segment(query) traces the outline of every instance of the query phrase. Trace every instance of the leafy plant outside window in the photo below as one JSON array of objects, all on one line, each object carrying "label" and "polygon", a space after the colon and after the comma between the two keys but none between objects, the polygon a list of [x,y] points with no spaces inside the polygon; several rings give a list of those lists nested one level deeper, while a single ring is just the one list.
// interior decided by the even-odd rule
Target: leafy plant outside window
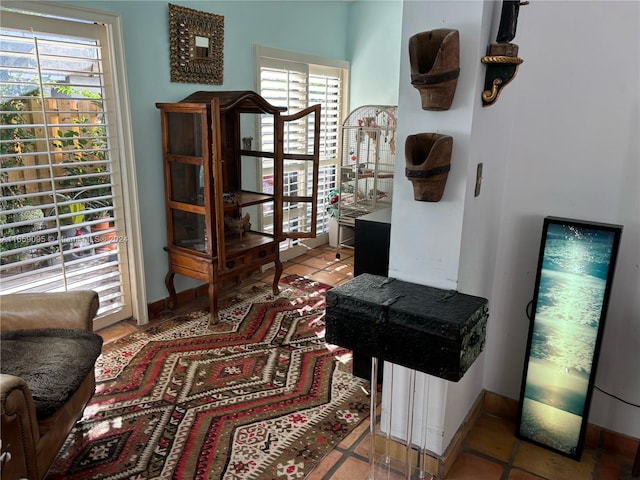
[{"label": "leafy plant outside window", "polygon": [[[101,121],[101,103],[94,92],[78,92],[66,86],[55,86],[54,89],[67,94],[80,93],[85,97],[93,97],[89,101],[98,107],[98,112],[72,120],[75,126],[64,130],[58,130],[52,144],[63,157],[62,162],[54,164],[53,168],[66,174],[57,178],[54,193],[49,195],[49,200],[28,195],[25,182],[17,180],[16,174],[25,164],[25,154],[37,152],[34,130],[29,116],[34,109],[33,103],[41,97],[38,89],[0,104],[0,122],[5,128],[0,129],[0,150],[2,171],[0,177],[1,198],[0,203],[0,252],[17,251],[13,254],[1,256],[3,264],[24,260],[28,246],[36,248],[39,243],[48,241],[46,237],[37,232],[46,228],[44,210],[39,205],[55,203],[61,225],[81,222],[111,215],[112,196],[108,146],[105,127]],[[36,254],[34,250],[27,250],[32,254]],[[52,210],[45,216],[52,216]],[[27,97],[34,97],[33,102]]]},{"label": "leafy plant outside window", "polygon": [[[28,205],[24,199],[25,189],[24,185],[15,184],[10,181],[8,170],[14,168],[23,166],[23,154],[33,151],[33,143],[34,135],[22,126],[27,123],[21,112],[25,109],[25,102],[21,99],[14,99],[0,104],[0,124],[12,127],[0,129],[0,148],[2,173],[0,175],[0,189],[1,197],[0,206],[3,213],[0,213],[0,251],[5,252],[27,247],[31,242],[26,234],[42,227],[40,219],[44,216],[40,209],[27,210],[19,212],[14,212]],[[33,220],[33,225],[24,225],[12,226],[16,224],[22,224]],[[17,260],[21,258],[19,254]]]},{"label": "leafy plant outside window", "polygon": [[111,215],[108,208],[112,206],[111,193],[108,148],[106,137],[106,130],[103,124],[91,126],[88,117],[84,116],[72,122],[80,127],[76,129],[60,130],[56,133],[56,138],[52,143],[60,152],[65,157],[61,165],[68,175],[58,183],[64,191],[69,191],[73,195],[67,195],[69,199],[78,200],[76,211],[87,210],[86,216],[88,220]]}]

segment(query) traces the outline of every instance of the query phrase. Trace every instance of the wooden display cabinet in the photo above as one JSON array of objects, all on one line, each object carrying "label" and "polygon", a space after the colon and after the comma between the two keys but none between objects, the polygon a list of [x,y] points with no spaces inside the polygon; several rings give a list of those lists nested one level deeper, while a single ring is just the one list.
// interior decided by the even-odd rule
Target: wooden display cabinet
[{"label": "wooden display cabinet", "polygon": [[[178,302],[173,278],[178,274],[207,282],[211,318],[217,318],[217,290],[226,279],[238,281],[265,265],[274,263],[273,294],[279,294],[278,286],[283,267],[279,257],[279,243],[287,238],[310,238],[316,235],[320,123],[320,104],[286,116],[285,108],[273,106],[254,91],[199,91],[176,103],[156,103],[161,113],[162,141],[166,210],[168,270],[165,280],[172,309]],[[293,168],[306,172],[309,178],[294,190],[284,188],[284,172]],[[310,211],[310,220],[306,222],[285,222],[285,213]],[[272,140],[267,146],[257,142],[259,121]]]}]

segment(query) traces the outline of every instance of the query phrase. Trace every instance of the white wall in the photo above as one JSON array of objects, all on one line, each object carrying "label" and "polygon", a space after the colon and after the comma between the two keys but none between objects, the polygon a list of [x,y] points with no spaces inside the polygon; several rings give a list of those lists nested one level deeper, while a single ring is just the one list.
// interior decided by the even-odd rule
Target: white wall
[{"label": "white wall", "polygon": [[[497,104],[489,108],[501,113],[512,125],[505,130],[500,149],[508,148],[507,165],[495,270],[495,280],[491,300],[490,332],[485,361],[485,389],[518,399],[528,330],[525,307],[532,298],[543,217],[550,215],[624,225],[622,239],[606,325],[596,385],[631,402],[640,403],[640,196],[640,99],[640,2],[608,1],[560,2],[532,1],[530,5],[521,8],[516,39],[524,62],[514,82],[506,88]],[[640,411],[595,391],[589,421],[619,432],[640,438]],[[479,116],[475,121],[482,123],[485,117]],[[487,183],[492,175],[487,171]]]},{"label": "white wall", "polygon": [[[513,82],[506,86],[496,104],[483,108],[480,98],[485,72],[479,61],[487,44],[494,40],[501,1],[405,2],[403,16],[398,140],[399,152],[408,134],[422,132],[450,133],[454,138],[452,166],[443,200],[435,204],[415,202],[401,161],[396,165],[389,276],[404,280],[488,297],[490,313],[485,351],[460,383],[436,384],[441,394],[429,393],[447,402],[429,423],[441,429],[444,450],[475,397],[479,383],[487,390],[519,399],[528,329],[525,305],[532,299],[543,218],[550,215],[625,225],[608,313],[596,385],[633,403],[640,404],[640,143],[640,2],[585,1],[549,2],[540,0],[520,9],[516,39],[524,62]],[[457,28],[461,31],[461,74],[452,109],[446,112],[421,111],[417,91],[409,84],[407,42],[412,34],[442,26]],[[595,390],[589,421],[614,431],[640,438],[640,411]],[[482,192],[476,199],[473,194],[476,167],[481,161],[484,166]],[[394,402],[404,395],[402,386],[395,386]],[[423,434],[414,430],[414,443]],[[433,407],[422,407],[433,416]]]},{"label": "white wall", "polygon": [[[473,113],[479,98],[477,85],[481,67],[480,58],[486,47],[487,29],[482,27],[484,16],[490,17],[493,5],[478,1],[459,1],[453,2],[431,1],[419,2],[405,1],[403,15],[397,145],[399,153],[395,171],[391,236],[389,276],[415,283],[446,289],[456,289],[471,294],[481,290],[468,275],[464,285],[467,290],[460,289],[459,278],[464,214],[467,194],[472,193],[476,167],[469,165],[471,146]],[[411,85],[408,55],[408,40],[412,35],[437,28],[454,28],[460,31],[460,76],[451,109],[444,111],[430,111],[422,110],[419,92]],[[414,201],[412,184],[405,177],[404,143],[408,134],[423,133],[442,133],[454,136],[451,168],[442,200],[436,203]],[[429,434],[427,448],[437,454],[442,454],[482,389],[482,359],[456,384],[436,379],[431,382],[430,397],[446,400],[439,406],[425,405],[420,395],[416,401],[417,418],[421,418],[423,410],[428,412],[430,430],[438,430],[436,435]],[[393,405],[401,405],[407,387],[399,383],[394,389]],[[414,428],[413,441],[418,444],[423,436],[419,428]],[[392,394],[384,384],[383,409]],[[487,232],[477,232],[481,237]],[[404,422],[401,416],[397,423]]]},{"label": "white wall", "polygon": [[[476,94],[476,71],[479,67],[480,22],[482,17],[483,3],[476,1],[441,2],[437,1],[415,2],[409,1],[404,3],[403,16],[397,146],[399,152],[395,170],[389,276],[412,282],[429,285],[440,288],[457,288],[462,223],[467,183],[467,171],[473,107]],[[452,106],[448,111],[422,111],[419,91],[411,85],[408,55],[408,38],[415,34],[437,28],[457,28],[460,32],[460,61],[461,71]],[[443,198],[440,202],[418,202],[413,199],[413,189],[405,174],[404,144],[408,134],[423,133],[441,133],[453,136],[453,151],[450,171]]]}]

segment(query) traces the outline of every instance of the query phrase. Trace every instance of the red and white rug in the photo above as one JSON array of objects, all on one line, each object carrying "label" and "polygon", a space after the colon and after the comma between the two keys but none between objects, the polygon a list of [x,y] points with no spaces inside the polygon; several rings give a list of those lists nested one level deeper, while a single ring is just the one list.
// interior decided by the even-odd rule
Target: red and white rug
[{"label": "red and white rug", "polygon": [[212,326],[207,312],[199,311],[163,322],[106,345],[96,367],[97,383],[96,393],[50,470],[47,479],[146,479],[155,478],[229,480],[302,479],[350,432],[369,415],[368,383],[351,375],[350,351],[324,343],[324,314],[326,285],[292,276],[282,280],[282,293],[277,296],[263,290],[255,290],[222,309],[219,322]]}]

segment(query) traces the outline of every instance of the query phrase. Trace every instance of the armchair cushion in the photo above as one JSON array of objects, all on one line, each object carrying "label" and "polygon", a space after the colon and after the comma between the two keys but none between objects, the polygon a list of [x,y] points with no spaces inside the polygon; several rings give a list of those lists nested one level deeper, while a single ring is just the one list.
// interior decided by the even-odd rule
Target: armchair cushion
[{"label": "armchair cushion", "polygon": [[47,418],[63,406],[79,388],[81,384],[93,368],[96,360],[100,354],[102,345],[102,338],[97,334],[83,330],[71,329],[31,329],[0,332],[0,340],[2,347],[0,354],[0,363],[2,367],[2,373],[21,377],[28,386],[35,404],[37,418],[41,420]]},{"label": "armchair cushion", "polygon": [[0,295],[0,309],[2,320],[0,327],[2,331],[42,328],[48,328],[54,325],[58,328],[78,328],[91,331],[93,319],[97,313],[99,306],[99,300],[98,295],[95,291],[83,290],[67,292],[27,293]]}]

